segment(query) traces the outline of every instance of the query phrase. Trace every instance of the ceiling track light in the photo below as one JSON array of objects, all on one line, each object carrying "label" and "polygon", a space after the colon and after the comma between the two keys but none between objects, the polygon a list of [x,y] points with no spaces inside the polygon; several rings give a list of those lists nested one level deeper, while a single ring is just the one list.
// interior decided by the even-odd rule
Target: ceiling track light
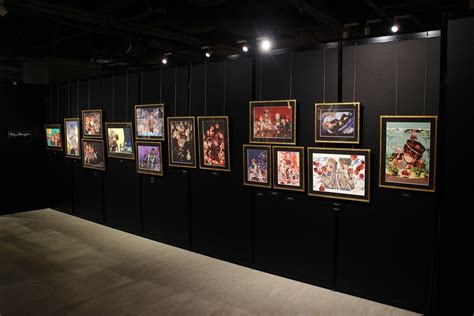
[{"label": "ceiling track light", "polygon": [[248,43],[247,45],[247,40],[241,40],[236,42],[239,44],[241,44],[242,50],[245,54],[246,53],[249,51]]},{"label": "ceiling track light", "polygon": [[170,51],[169,53],[165,53],[163,56],[162,60],[162,64],[166,65],[168,62],[168,56],[172,55],[172,54]]},{"label": "ceiling track light", "polygon": [[394,18],[394,22],[391,28],[392,33],[397,33],[399,31],[400,27],[400,23],[398,21],[402,19],[408,19],[412,17],[409,15],[401,15],[399,16],[395,16]]},{"label": "ceiling track light", "polygon": [[210,58],[211,57],[213,53],[210,47],[211,46],[205,46],[201,47],[202,50],[206,50],[205,55],[206,58]]},{"label": "ceiling track light", "polygon": [[269,38],[265,37],[261,37],[256,39],[258,40],[256,41],[260,41],[260,47],[261,51],[265,52],[269,52],[271,50],[272,44],[271,40]]}]

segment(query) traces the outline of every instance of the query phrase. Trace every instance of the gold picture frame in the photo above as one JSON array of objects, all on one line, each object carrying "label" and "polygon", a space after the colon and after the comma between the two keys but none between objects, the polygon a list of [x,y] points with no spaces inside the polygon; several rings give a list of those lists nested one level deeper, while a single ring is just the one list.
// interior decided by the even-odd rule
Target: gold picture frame
[{"label": "gold picture frame", "polygon": [[[81,115],[81,120],[82,124],[81,128],[83,136],[83,138],[95,138],[95,139],[99,138],[103,138],[103,131],[104,127],[103,120],[103,113],[102,109],[91,109],[89,110],[82,110]],[[91,134],[87,132],[90,128],[85,129],[85,126],[89,120],[86,119],[85,115],[90,114],[94,114],[92,113],[98,114],[98,115],[100,122],[99,121],[98,126],[100,129],[100,133],[95,133]]]},{"label": "gold picture frame", "polygon": [[[231,171],[230,151],[229,134],[230,134],[229,127],[229,120],[228,116],[197,116],[198,128],[198,133],[199,161],[199,167],[200,169],[220,171],[229,172]],[[206,121],[220,121],[224,123],[225,129],[224,141],[226,142],[224,157],[224,166],[221,167],[216,165],[210,166],[205,164],[203,160],[205,155],[203,147],[203,131],[202,124]]]},{"label": "gold picture frame", "polygon": [[[135,105],[134,109],[135,131],[135,139],[138,140],[161,141],[164,141],[165,137],[165,132],[166,128],[165,123],[165,107],[164,103],[157,103],[155,104],[145,104]],[[161,117],[158,117],[156,124],[159,124],[160,119],[162,120],[161,125],[161,135],[140,135],[140,132],[142,123],[138,121],[139,119],[137,115],[137,111],[141,109],[149,109],[152,108],[161,109]],[[158,132],[150,132],[153,134],[160,133]],[[159,116],[159,110],[158,113]]]},{"label": "gold picture frame", "polygon": [[[68,158],[77,159],[81,159],[82,155],[82,151],[81,146],[82,142],[81,141],[81,126],[80,119],[78,118],[64,118],[64,124],[65,152],[65,156]],[[69,122],[76,122],[77,128],[77,147],[78,153],[79,154],[75,155],[68,153],[69,151],[68,147],[69,143],[68,130],[69,130],[67,124]]]},{"label": "gold picture frame", "polygon": [[[360,125],[361,109],[360,102],[341,102],[335,103],[315,103],[314,109],[315,135],[315,143],[326,143],[349,144],[360,144]],[[339,124],[328,122],[331,118],[338,123],[343,122],[343,126],[339,127],[339,130],[329,131],[329,127],[323,129],[323,125],[329,125],[337,130]],[[344,112],[341,119],[334,115],[334,112]],[[352,135],[346,136],[345,133],[352,128],[353,130]],[[330,113],[330,115],[323,116],[321,112],[325,109],[326,107],[326,113]],[[351,120],[350,115],[346,115],[347,112],[353,112]]]},{"label": "gold picture frame", "polygon": [[[353,201],[370,203],[371,193],[371,149],[343,148],[314,147],[307,147],[308,183],[308,195],[313,196],[332,199]],[[330,159],[336,162],[332,165],[338,168],[341,166],[341,160],[346,160],[345,167],[340,174],[347,174],[347,178],[342,178],[347,181],[345,189],[337,188],[326,189],[326,183],[333,183],[339,185],[343,181],[334,181],[329,177],[337,175],[333,169],[325,179],[326,181],[317,180],[318,189],[314,188],[315,183],[314,178],[318,176],[324,177],[328,164],[321,166],[321,163],[326,161],[325,157],[319,161],[313,161],[313,154],[327,155],[331,155]],[[357,191],[360,187],[361,181],[363,181],[363,194],[347,193],[350,191]],[[340,156],[338,160],[334,159],[336,156]],[[358,157],[364,156],[363,160]],[[349,181],[353,185],[352,189]]]},{"label": "gold picture frame", "polygon": [[[265,188],[272,188],[272,163],[273,165],[272,156],[272,146],[268,145],[247,144],[243,144],[242,148],[243,150],[243,184],[247,186],[251,186]],[[248,149],[251,149],[265,151],[267,152],[266,162],[267,166],[266,165],[267,181],[263,182],[252,181],[248,179],[249,159],[248,153]]]},{"label": "gold picture frame", "polygon": [[[383,188],[436,193],[436,175],[438,124],[438,115],[382,115],[380,118],[380,129],[379,134],[380,138],[379,157],[379,187]],[[395,148],[399,148],[399,152],[394,152],[388,158],[387,153],[387,123],[392,123],[391,129],[395,130],[400,129],[404,129],[406,134],[410,132],[410,136],[403,137],[392,136],[391,146]],[[429,142],[427,139],[427,133],[425,128],[429,125]],[[395,142],[401,142],[402,137],[405,142],[396,146]],[[387,164],[391,171],[391,174],[387,174]],[[426,159],[428,156],[428,169],[426,166]],[[426,178],[426,171],[428,171],[428,175]],[[396,135],[400,134],[399,130]],[[387,181],[387,178],[392,180]]]},{"label": "gold picture frame", "polygon": [[[191,116],[177,116],[173,117],[168,117],[167,120],[168,149],[168,165],[172,167],[193,168],[197,168],[196,145],[196,122],[195,117]],[[176,161],[173,156],[173,142],[174,138],[173,133],[171,130],[171,125],[172,121],[187,121],[191,122],[192,132],[191,131],[192,139],[192,154],[190,155],[192,159],[192,163],[190,164]]]},{"label": "gold picture frame", "polygon": [[[249,142],[252,144],[271,144],[292,145],[296,145],[297,117],[297,103],[296,99],[290,99],[286,100],[249,101]],[[273,114],[270,114],[270,108],[280,108],[283,110],[290,109],[291,117],[291,126],[289,129],[281,126],[287,125],[289,123],[282,124],[279,122],[276,128],[277,123],[272,124],[272,119],[268,117],[269,122],[265,123],[265,126],[270,125],[272,129],[267,130],[267,136],[271,137],[264,137],[265,131],[262,127],[260,132],[263,133],[261,137],[256,137],[255,127],[257,126],[256,117],[257,112],[256,109],[263,109],[263,115],[273,115],[275,120],[285,120],[282,116],[286,117],[287,113],[283,115],[275,109],[271,109]],[[281,129],[286,133],[291,132],[291,137],[278,137],[272,136],[275,132],[279,133]],[[260,125],[263,125],[264,117],[260,115],[261,119]]]},{"label": "gold picture frame", "polygon": [[[303,146],[272,146],[272,183],[272,187],[275,189],[292,191],[305,192],[305,157],[305,151]],[[289,185],[278,183],[279,179],[278,172],[279,174],[278,161],[278,151],[295,152],[299,152],[299,185],[297,186]]]},{"label": "gold picture frame", "polygon": [[[114,158],[131,160],[135,160],[135,152],[133,136],[133,127],[131,122],[106,122],[105,125],[106,136],[107,152],[107,156],[110,158]],[[124,129],[124,134],[123,132],[124,142],[127,138],[126,132],[127,128],[130,134],[128,135],[130,144],[127,146],[131,152],[128,153],[124,152],[112,152],[111,149],[112,144],[111,143],[111,137],[109,129]]]},{"label": "gold picture frame", "polygon": [[[162,143],[160,142],[148,141],[136,141],[135,146],[136,144],[136,151],[137,155],[136,164],[136,169],[137,173],[158,176],[163,176],[164,174],[163,170],[164,168],[163,158],[162,151]],[[140,150],[140,146],[154,147],[158,148],[159,154],[159,166],[160,166],[159,170],[155,171],[151,171],[150,168],[146,169],[139,166],[142,162],[142,158],[146,155],[142,155],[142,153]]]}]

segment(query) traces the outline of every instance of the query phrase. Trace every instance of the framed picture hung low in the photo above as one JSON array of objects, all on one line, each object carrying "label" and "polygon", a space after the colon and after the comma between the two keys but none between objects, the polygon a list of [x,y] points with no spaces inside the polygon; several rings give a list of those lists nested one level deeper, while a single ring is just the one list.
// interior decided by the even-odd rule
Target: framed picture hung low
[{"label": "framed picture hung low", "polygon": [[164,116],[164,104],[148,104],[144,105],[135,105],[135,138],[138,140],[164,140],[165,127]]},{"label": "framed picture hung low", "polygon": [[380,163],[379,186],[387,188],[432,192],[435,191],[436,156],[437,130],[437,116],[380,116]]},{"label": "framed picture hung low", "polygon": [[196,152],[195,129],[195,117],[168,117],[168,165],[175,167],[196,168]]},{"label": "framed picture hung low", "polygon": [[203,169],[223,171],[230,171],[230,155],[229,132],[229,122],[227,116],[206,116],[204,117],[198,117],[199,151],[199,167]]},{"label": "framed picture hung low", "polygon": [[335,143],[360,144],[360,102],[345,102],[343,103],[315,103],[315,142],[320,143]]},{"label": "framed picture hung low", "polygon": [[317,148],[309,147],[308,152],[309,186],[308,193],[311,196],[365,202],[370,202],[370,149],[361,149]]},{"label": "framed picture hung low", "polygon": [[64,126],[66,145],[66,150],[65,154],[67,158],[81,159],[80,140],[80,123],[79,118],[64,118]]},{"label": "framed picture hung low", "polygon": [[101,109],[97,109],[95,110],[82,110],[82,130],[84,138],[103,138],[103,113]]},{"label": "framed picture hung low", "polygon": [[82,139],[82,151],[83,167],[92,169],[101,170],[105,170],[105,158],[104,145],[104,141],[100,139]]},{"label": "framed picture hung low", "polygon": [[63,151],[63,143],[61,131],[61,125],[59,124],[46,124],[44,127],[46,139],[46,148],[49,150]]},{"label": "framed picture hung low", "polygon": [[129,159],[133,160],[135,158],[134,149],[133,138],[132,123],[128,122],[119,123],[118,121],[113,123],[105,123],[105,127],[107,135],[107,153],[108,157],[125,159]]},{"label": "framed picture hung low", "polygon": [[278,100],[276,101],[251,101],[249,105],[249,119],[250,135],[249,139],[250,143],[279,144],[285,144],[296,145],[296,100]]},{"label": "framed picture hung low", "polygon": [[136,144],[137,159],[136,160],[137,173],[152,175],[163,176],[162,148],[161,142],[137,141]]},{"label": "framed picture hung low", "polygon": [[272,161],[271,156],[271,146],[263,145],[243,145],[243,163],[244,177],[243,184],[250,186],[262,187],[271,188],[272,185],[271,176],[272,175],[271,170]]},{"label": "framed picture hung low", "polygon": [[305,191],[305,184],[304,180],[305,176],[304,171],[304,147],[284,146],[273,146],[272,151],[272,158],[273,162],[272,166],[273,170],[273,188],[278,189],[296,191]]}]

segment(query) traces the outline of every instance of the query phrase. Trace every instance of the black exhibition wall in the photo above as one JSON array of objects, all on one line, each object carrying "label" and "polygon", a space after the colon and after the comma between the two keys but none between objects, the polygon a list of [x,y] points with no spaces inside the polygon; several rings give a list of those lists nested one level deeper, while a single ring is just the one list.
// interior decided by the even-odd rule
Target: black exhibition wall
[{"label": "black exhibition wall", "polygon": [[[48,198],[59,193],[53,188],[48,188],[45,183],[46,171],[45,145],[43,131],[43,125],[45,113],[45,98],[47,94],[46,87],[15,82],[0,82],[0,98],[2,106],[2,114],[0,120],[0,148],[2,148],[0,158],[0,167],[2,194],[2,202],[0,206],[0,214],[10,213],[45,208],[48,204]],[[49,170],[54,177],[61,175],[54,170]],[[61,157],[61,161],[65,160],[61,152],[56,153]]]},{"label": "black exhibition wall", "polygon": [[[387,37],[364,42],[337,43],[314,50],[286,52],[184,66],[174,66],[52,85],[47,110],[46,121],[61,123],[65,117],[80,117],[80,110],[103,108],[105,122],[133,122],[134,104],[165,103],[165,116],[181,116],[228,115],[230,121],[231,173],[165,167],[164,177],[135,174],[135,161],[108,158],[105,172],[83,169],[80,160],[65,159],[63,155],[48,152],[49,182],[64,190],[61,195],[50,195],[50,207],[109,226],[229,261],[309,283],[423,313],[433,313],[439,296],[435,288],[442,282],[433,269],[438,266],[439,194],[383,189],[378,189],[379,116],[383,114],[418,115],[439,113],[443,99],[440,95],[443,59],[440,31],[398,37]],[[360,146],[349,146],[356,148],[370,148],[372,152],[371,204],[314,198],[301,193],[243,187],[242,182],[242,144],[248,143],[248,101],[253,100],[291,99],[297,99],[297,146],[314,146],[314,102],[360,101],[362,106],[362,138]],[[164,159],[167,164],[167,142],[163,141]]]}]

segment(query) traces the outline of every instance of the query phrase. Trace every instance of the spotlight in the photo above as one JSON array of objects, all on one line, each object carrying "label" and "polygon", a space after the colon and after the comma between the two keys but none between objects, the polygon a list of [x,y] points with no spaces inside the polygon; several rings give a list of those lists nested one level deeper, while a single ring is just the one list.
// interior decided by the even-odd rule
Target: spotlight
[{"label": "spotlight", "polygon": [[206,51],[205,55],[208,59],[209,58],[212,56],[212,53],[209,49],[208,51]]},{"label": "spotlight", "polygon": [[397,33],[399,30],[399,25],[395,23],[391,28],[391,30],[393,33]]},{"label": "spotlight", "polygon": [[167,57],[163,57],[162,62],[162,64],[167,64],[168,62],[168,61]]},{"label": "spotlight", "polygon": [[271,48],[271,44],[270,40],[266,39],[264,39],[263,41],[262,39],[261,45],[261,49],[264,51],[269,51]]},{"label": "spotlight", "polygon": [[249,51],[249,46],[248,48],[247,40],[240,40],[236,42],[241,45],[242,45],[241,48],[242,46],[242,51],[245,53]]},{"label": "spotlight", "polygon": [[242,51],[244,52],[248,52],[249,49],[248,46],[244,45],[242,47]]}]

